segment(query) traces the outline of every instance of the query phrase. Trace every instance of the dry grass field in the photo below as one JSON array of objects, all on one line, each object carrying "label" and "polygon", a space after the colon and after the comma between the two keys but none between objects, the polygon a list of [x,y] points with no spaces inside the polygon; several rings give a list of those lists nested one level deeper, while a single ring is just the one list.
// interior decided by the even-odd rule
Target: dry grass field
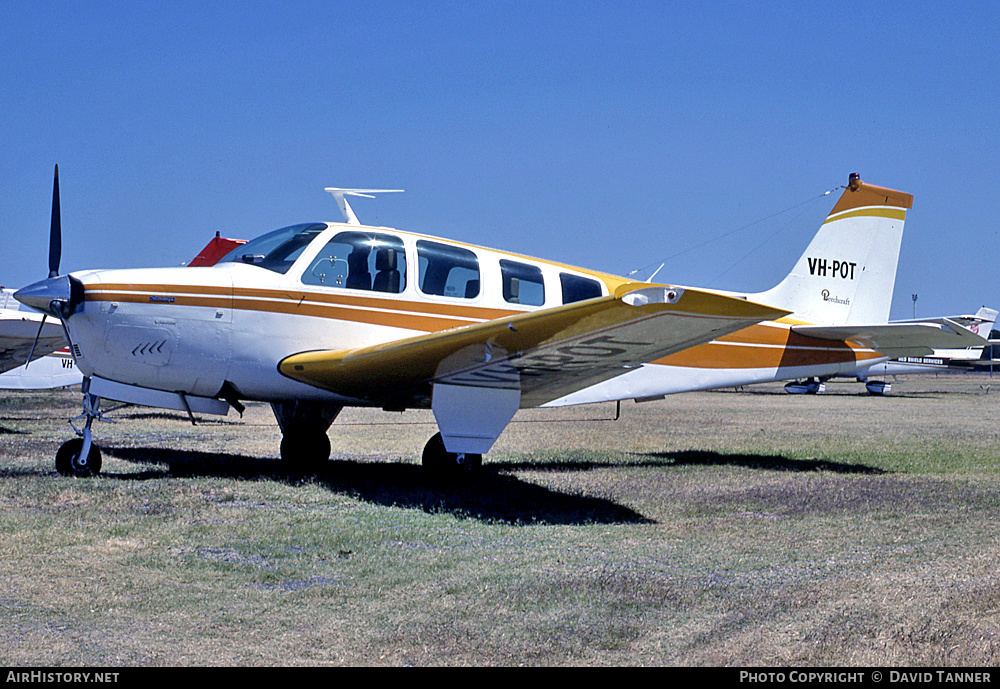
[{"label": "dry grass field", "polygon": [[1000,429],[997,424],[1000,378],[958,376],[897,380],[890,396],[870,397],[858,383],[834,383],[820,396],[786,396],[779,385],[679,395],[646,404],[624,403],[617,421],[614,405],[522,412],[493,449],[478,480],[452,486],[428,482],[419,468],[420,450],[434,429],[429,413],[346,410],[330,430],[334,451],[329,467],[314,475],[292,475],[276,460],[279,434],[268,407],[253,404],[244,416],[191,423],[182,415],[132,407],[95,429],[105,457],[102,476],[85,479],[60,478],[53,470],[54,451],[72,432],[65,419],[78,413],[78,398],[66,391],[0,395],[0,662],[8,666],[349,665],[996,666],[1000,661]]}]

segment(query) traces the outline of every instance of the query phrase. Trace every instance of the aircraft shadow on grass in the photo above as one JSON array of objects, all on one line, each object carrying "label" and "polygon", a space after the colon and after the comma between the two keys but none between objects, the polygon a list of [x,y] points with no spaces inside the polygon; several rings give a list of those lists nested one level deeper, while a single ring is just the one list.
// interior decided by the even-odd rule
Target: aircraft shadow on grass
[{"label": "aircraft shadow on grass", "polygon": [[795,459],[779,455],[733,454],[694,450],[689,451],[644,453],[644,457],[655,458],[655,463],[660,465],[669,464],[680,466],[735,466],[758,470],[788,472],[811,472],[824,471],[843,474],[882,474],[889,473],[884,470],[862,464],[843,463],[812,459]]},{"label": "aircraft shadow on grass", "polygon": [[578,525],[588,524],[648,524],[656,522],[630,509],[606,499],[564,493],[531,483],[501,472],[507,467],[503,463],[487,464],[475,478],[440,481],[429,477],[421,466],[415,464],[332,460],[323,469],[312,472],[294,472],[280,461],[234,454],[198,452],[151,448],[108,448],[104,449],[107,455],[128,462],[160,465],[166,469],[153,469],[137,473],[102,472],[103,477],[128,481],[153,480],[166,477],[224,477],[249,480],[269,479],[297,485],[307,482],[324,486],[333,492],[344,494],[374,504],[424,510],[430,513],[446,513],[487,522],[518,524]]}]

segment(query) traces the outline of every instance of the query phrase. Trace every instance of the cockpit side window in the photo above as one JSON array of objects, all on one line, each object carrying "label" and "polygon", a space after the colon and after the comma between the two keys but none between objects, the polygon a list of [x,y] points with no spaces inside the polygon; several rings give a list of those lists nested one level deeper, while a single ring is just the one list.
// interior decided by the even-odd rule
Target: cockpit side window
[{"label": "cockpit side window", "polygon": [[480,294],[480,276],[478,259],[472,251],[459,247],[423,240],[417,242],[419,286],[423,294],[472,299]]},{"label": "cockpit side window", "polygon": [[509,303],[539,306],[544,305],[545,295],[542,272],[539,267],[510,260],[502,259],[500,263],[502,279],[502,289],[504,300]]},{"label": "cockpit side window", "polygon": [[601,283],[592,279],[567,273],[560,273],[560,279],[562,290],[562,303],[566,304],[602,296],[603,293]]},{"label": "cockpit side window", "polygon": [[302,283],[388,293],[401,293],[406,286],[406,270],[405,251],[401,239],[392,235],[359,231],[347,231],[335,235],[319,253],[302,275]]},{"label": "cockpit side window", "polygon": [[306,246],[328,227],[323,223],[307,223],[282,228],[263,235],[238,247],[221,259],[218,263],[245,263],[283,274],[287,272]]}]

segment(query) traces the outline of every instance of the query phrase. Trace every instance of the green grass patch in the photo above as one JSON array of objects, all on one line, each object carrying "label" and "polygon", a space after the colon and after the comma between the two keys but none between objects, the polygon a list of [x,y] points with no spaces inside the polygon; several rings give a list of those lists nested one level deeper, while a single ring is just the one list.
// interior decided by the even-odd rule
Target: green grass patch
[{"label": "green grass patch", "polygon": [[446,485],[428,480],[419,469],[419,447],[435,431],[423,411],[397,415],[351,410],[331,430],[335,456],[326,469],[309,476],[290,474],[276,458],[278,434],[265,406],[252,404],[243,419],[206,420],[193,428],[184,416],[129,409],[118,424],[98,424],[97,440],[105,449],[104,474],[79,481],[55,475],[51,460],[79,403],[61,393],[34,393],[0,406],[0,635],[0,661],[10,665],[763,665],[986,666],[1000,661],[1000,541],[995,524],[1000,501],[995,416],[997,396],[966,379],[896,383],[893,397],[870,398],[835,385],[831,395],[803,398],[781,394],[779,388],[680,395],[654,404],[624,404],[619,421],[588,408],[523,412],[507,430],[477,480]]}]

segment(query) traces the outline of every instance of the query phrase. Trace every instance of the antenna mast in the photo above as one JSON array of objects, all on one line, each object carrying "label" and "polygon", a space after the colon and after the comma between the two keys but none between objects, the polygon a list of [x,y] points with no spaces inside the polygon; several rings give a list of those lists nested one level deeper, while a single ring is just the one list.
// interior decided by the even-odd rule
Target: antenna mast
[{"label": "antenna mast", "polygon": [[329,187],[324,190],[333,195],[347,224],[357,225],[361,224],[347,201],[346,197],[350,196],[366,198],[375,198],[371,194],[384,193],[395,193],[404,191],[400,189],[350,189]]}]

